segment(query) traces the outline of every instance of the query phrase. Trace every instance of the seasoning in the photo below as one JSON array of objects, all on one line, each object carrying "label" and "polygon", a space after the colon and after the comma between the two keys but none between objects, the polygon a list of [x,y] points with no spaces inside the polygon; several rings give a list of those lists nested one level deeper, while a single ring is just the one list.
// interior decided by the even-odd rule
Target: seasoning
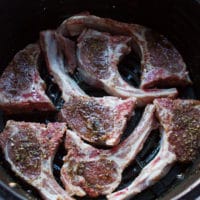
[{"label": "seasoning", "polygon": [[11,141],[9,150],[13,161],[18,169],[21,173],[30,174],[35,174],[33,175],[39,174],[40,170],[41,160],[42,151],[41,153],[39,141],[37,141],[37,139],[34,134],[31,130],[27,129],[22,131],[18,134],[13,137],[10,138],[10,142]]}]

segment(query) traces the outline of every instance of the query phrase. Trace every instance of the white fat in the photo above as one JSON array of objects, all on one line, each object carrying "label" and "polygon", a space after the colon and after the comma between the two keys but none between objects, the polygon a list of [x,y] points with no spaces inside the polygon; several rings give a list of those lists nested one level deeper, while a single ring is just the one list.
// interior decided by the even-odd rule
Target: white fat
[{"label": "white fat", "polygon": [[135,157],[138,153],[143,147],[143,145],[148,137],[152,130],[156,128],[155,123],[154,115],[155,107],[154,105],[148,105],[145,110],[142,118],[137,126],[134,130],[126,140],[120,144],[120,147],[116,153],[112,155],[111,156],[110,158],[118,163],[120,163],[121,168],[124,169]]},{"label": "white fat", "polygon": [[83,19],[87,17],[88,16],[80,15],[75,15],[77,16],[73,16],[66,20],[68,21],[72,20]]},{"label": "white fat", "polygon": [[51,32],[46,31],[44,34],[45,39],[44,39],[46,51],[47,56],[49,64],[50,72],[54,78],[55,81],[59,86],[62,92],[62,95],[65,101],[69,101],[68,100],[71,95],[74,95],[87,96],[84,91],[80,88],[74,80],[68,75],[64,65],[64,59],[63,55],[58,55],[57,50],[58,52],[58,47],[56,43],[56,42],[51,34]]}]

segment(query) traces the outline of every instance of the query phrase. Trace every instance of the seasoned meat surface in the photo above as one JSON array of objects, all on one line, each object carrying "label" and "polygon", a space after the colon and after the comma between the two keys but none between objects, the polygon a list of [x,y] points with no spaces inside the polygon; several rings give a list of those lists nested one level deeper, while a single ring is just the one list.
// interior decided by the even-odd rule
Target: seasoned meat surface
[{"label": "seasoned meat surface", "polygon": [[5,158],[11,166],[12,169],[16,174],[38,190],[44,199],[49,200],[73,200],[66,191],[64,191],[54,178],[52,170],[52,163],[58,147],[61,142],[66,129],[65,123],[50,123],[47,125],[38,123],[26,122],[18,122],[10,120],[11,121],[7,121],[6,127],[0,135],[0,146],[4,152]]},{"label": "seasoned meat surface", "polygon": [[66,122],[70,128],[78,133],[80,137],[94,144],[112,146],[118,144],[121,136],[126,126],[127,121],[133,113],[132,113],[135,103],[134,99],[121,100],[115,97],[105,97],[99,98],[89,97],[91,98],[85,97],[79,97],[73,96],[69,101],[65,103],[58,116],[59,121]]},{"label": "seasoned meat surface", "polygon": [[38,61],[40,54],[40,50],[38,44],[30,44],[24,49],[18,52],[5,70],[0,78],[0,108],[5,111],[6,114],[10,114],[25,113],[35,111],[35,110],[40,111],[56,111],[52,103],[45,93],[45,88],[46,86],[44,82],[41,78],[38,71]]},{"label": "seasoned meat surface", "polygon": [[158,99],[154,101],[157,109],[157,112],[156,112],[161,124],[166,132],[168,136],[168,140],[172,148],[172,150],[176,155],[178,161],[182,162],[186,162],[194,160],[197,156],[199,152],[200,148],[200,101],[196,100],[184,100],[178,99],[174,100],[166,99]]}]

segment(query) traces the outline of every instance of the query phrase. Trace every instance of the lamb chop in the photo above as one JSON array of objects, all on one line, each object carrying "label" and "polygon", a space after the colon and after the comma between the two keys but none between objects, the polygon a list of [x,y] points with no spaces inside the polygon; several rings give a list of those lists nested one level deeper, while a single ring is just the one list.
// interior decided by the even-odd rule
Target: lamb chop
[{"label": "lamb chop", "polygon": [[[119,142],[127,121],[132,114],[135,103],[135,98],[129,98],[125,100],[115,97],[101,97],[103,98],[90,97],[83,92],[82,90],[70,76],[68,75],[67,70],[71,66],[65,66],[68,62],[69,58],[64,58],[63,51],[60,42],[64,40],[62,36],[54,32],[48,31],[41,33],[41,44],[46,60],[47,66],[51,75],[54,77],[54,81],[58,84],[62,92],[62,96],[65,101],[65,103],[59,114],[59,121],[67,122],[68,126],[79,134],[83,139],[95,144],[112,146],[118,144]],[[68,39],[65,40],[66,45],[64,50],[66,51],[67,43],[73,42]]]},{"label": "lamb chop", "polygon": [[96,197],[100,195],[110,194],[120,183],[123,170],[133,161],[138,152],[142,149],[145,142],[152,130],[158,128],[157,123],[154,117],[155,105],[148,105],[145,109],[141,120],[136,128],[129,137],[117,146],[109,150],[98,149],[88,144],[83,142],[80,138],[75,132],[68,130],[66,136],[65,147],[69,153],[64,157],[64,164],[61,170],[61,179],[65,187],[66,191],[71,194],[79,196],[85,196],[86,194],[92,197]]},{"label": "lamb chop", "polygon": [[49,123],[48,125],[36,123],[22,122],[11,121],[8,121],[4,130],[0,135],[0,145],[4,153],[6,159],[10,164],[12,169],[16,174],[38,190],[43,198],[47,200],[74,200],[69,195],[56,181],[53,176],[52,169],[52,162],[57,149],[66,130],[65,123]]},{"label": "lamb chop", "polygon": [[34,111],[55,111],[55,107],[45,93],[45,88],[46,86],[44,82],[41,78],[37,69],[38,65],[38,61],[40,53],[40,47],[36,44],[30,44],[24,49],[18,52],[14,57],[12,61],[3,73],[0,79],[0,108],[5,111],[6,114],[10,114],[27,113]]},{"label": "lamb chop", "polygon": [[161,125],[160,129],[162,134],[161,147],[159,152],[155,158],[146,166],[143,169],[139,175],[128,187],[107,196],[109,200],[125,200],[129,199],[147,188],[155,183],[160,179],[166,175],[172,166],[176,161],[181,162],[187,162],[191,161],[195,159],[199,153],[200,147],[200,101],[194,100],[182,100],[178,99],[176,100],[164,99],[154,99],[154,103],[156,106],[156,112]]},{"label": "lamb chop", "polygon": [[186,65],[183,60],[181,56],[174,46],[162,35],[156,33],[150,29],[140,25],[134,24],[128,24],[105,18],[101,18],[87,13],[77,15],[73,16],[65,20],[61,25],[58,30],[61,33],[66,36],[75,36],[80,34],[85,28],[89,28],[94,29],[99,31],[108,32],[114,34],[126,35],[131,36],[133,40],[132,47],[135,52],[140,56],[141,60],[142,75],[141,78],[141,88],[148,88],[156,86],[184,86],[192,83],[186,70]]},{"label": "lamb chop", "polygon": [[83,79],[88,83],[93,86],[100,87],[110,94],[120,97],[124,98],[131,97],[136,97],[138,106],[143,106],[151,102],[158,97],[174,97],[177,93],[176,89],[150,90],[143,90],[135,88],[123,80],[118,71],[117,65],[122,57],[130,52],[130,48],[128,44],[131,40],[131,38],[126,36],[112,36],[108,33],[99,32],[91,29],[87,29],[81,34],[78,39],[78,43],[77,54],[79,67],[78,69],[82,75]]}]

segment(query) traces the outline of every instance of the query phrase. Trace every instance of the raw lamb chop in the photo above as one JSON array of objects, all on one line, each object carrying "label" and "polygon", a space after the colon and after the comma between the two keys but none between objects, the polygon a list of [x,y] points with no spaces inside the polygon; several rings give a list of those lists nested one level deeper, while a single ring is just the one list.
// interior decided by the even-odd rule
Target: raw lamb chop
[{"label": "raw lamb chop", "polygon": [[[75,82],[67,73],[66,70],[71,67],[64,65],[68,63],[68,56],[65,61],[62,51],[62,45],[59,44],[63,37],[54,32],[47,31],[41,33],[41,45],[46,59],[47,65],[50,73],[54,77],[54,81],[58,84],[62,92],[63,99],[65,100],[65,103],[59,114],[59,120],[62,121],[67,122],[68,126],[79,134],[79,136],[88,141],[96,144],[112,146],[118,144],[121,136],[126,125],[127,119],[131,116],[133,108],[135,104],[135,98],[129,98],[125,100],[122,100],[116,97],[105,97],[99,98],[91,97],[87,96]],[[67,42],[73,42],[67,39],[65,42],[68,47]]]},{"label": "raw lamb chop", "polygon": [[85,143],[80,139],[75,132],[68,130],[66,136],[65,147],[68,151],[68,155],[64,157],[64,164],[61,170],[61,179],[65,187],[66,191],[71,194],[79,196],[83,196],[87,194],[92,197],[96,197],[100,195],[110,194],[121,182],[121,175],[123,171],[134,159],[138,152],[142,149],[145,142],[152,130],[158,128],[157,123],[154,117],[155,105],[148,105],[145,109],[144,113],[141,120],[139,124],[130,136],[119,145],[109,150],[102,150],[95,148],[90,145]]},{"label": "raw lamb chop", "polygon": [[152,31],[152,30],[137,24],[128,24],[105,18],[101,18],[93,15],[89,15],[89,13],[86,13],[73,16],[66,20],[62,23],[58,30],[61,33],[66,36],[72,36],[79,35],[85,28],[89,28],[97,30],[114,34],[126,35],[131,36],[133,40],[132,47],[136,53],[140,56],[141,60],[142,75],[141,80],[141,88],[147,88],[157,86],[184,86],[192,83],[186,70],[186,65],[183,60],[181,56],[174,46],[169,42],[167,38]]},{"label": "raw lamb chop", "polygon": [[38,44],[29,44],[26,48],[22,50],[17,53],[12,61],[3,73],[0,79],[0,108],[5,111],[6,115],[7,114],[28,113],[36,110],[39,111],[55,111],[55,107],[45,93],[45,87],[46,87],[44,82],[41,78],[37,69],[38,65],[38,59],[40,54],[40,50]]},{"label": "raw lamb chop", "polygon": [[120,97],[124,98],[131,97],[136,97],[138,106],[143,106],[151,102],[158,97],[174,97],[177,93],[176,89],[150,90],[143,90],[135,88],[123,80],[118,71],[117,66],[121,58],[122,57],[130,52],[130,48],[128,44],[131,40],[131,38],[126,36],[112,36],[108,33],[99,32],[91,29],[87,29],[81,34],[78,39],[78,43],[77,54],[79,67],[78,69],[87,83],[91,84],[92,86],[101,87],[110,94]]},{"label": "raw lamb chop", "polygon": [[197,156],[199,152],[200,148],[200,101],[194,100],[183,100],[157,99],[153,101],[156,106],[156,112],[158,117],[161,124],[161,131],[162,135],[161,146],[160,150],[157,156],[143,169],[139,175],[128,187],[107,196],[109,200],[125,200],[129,199],[142,191],[148,187],[152,185],[160,179],[167,174],[171,167],[176,161],[181,162],[188,162],[194,160]]},{"label": "raw lamb chop", "polygon": [[74,200],[69,195],[56,181],[53,176],[52,169],[52,162],[57,149],[66,130],[65,123],[49,123],[48,125],[36,123],[22,122],[11,121],[8,121],[4,130],[0,135],[0,145],[5,155],[6,160],[8,161],[12,169],[16,174],[38,190],[44,199],[49,200]]}]

